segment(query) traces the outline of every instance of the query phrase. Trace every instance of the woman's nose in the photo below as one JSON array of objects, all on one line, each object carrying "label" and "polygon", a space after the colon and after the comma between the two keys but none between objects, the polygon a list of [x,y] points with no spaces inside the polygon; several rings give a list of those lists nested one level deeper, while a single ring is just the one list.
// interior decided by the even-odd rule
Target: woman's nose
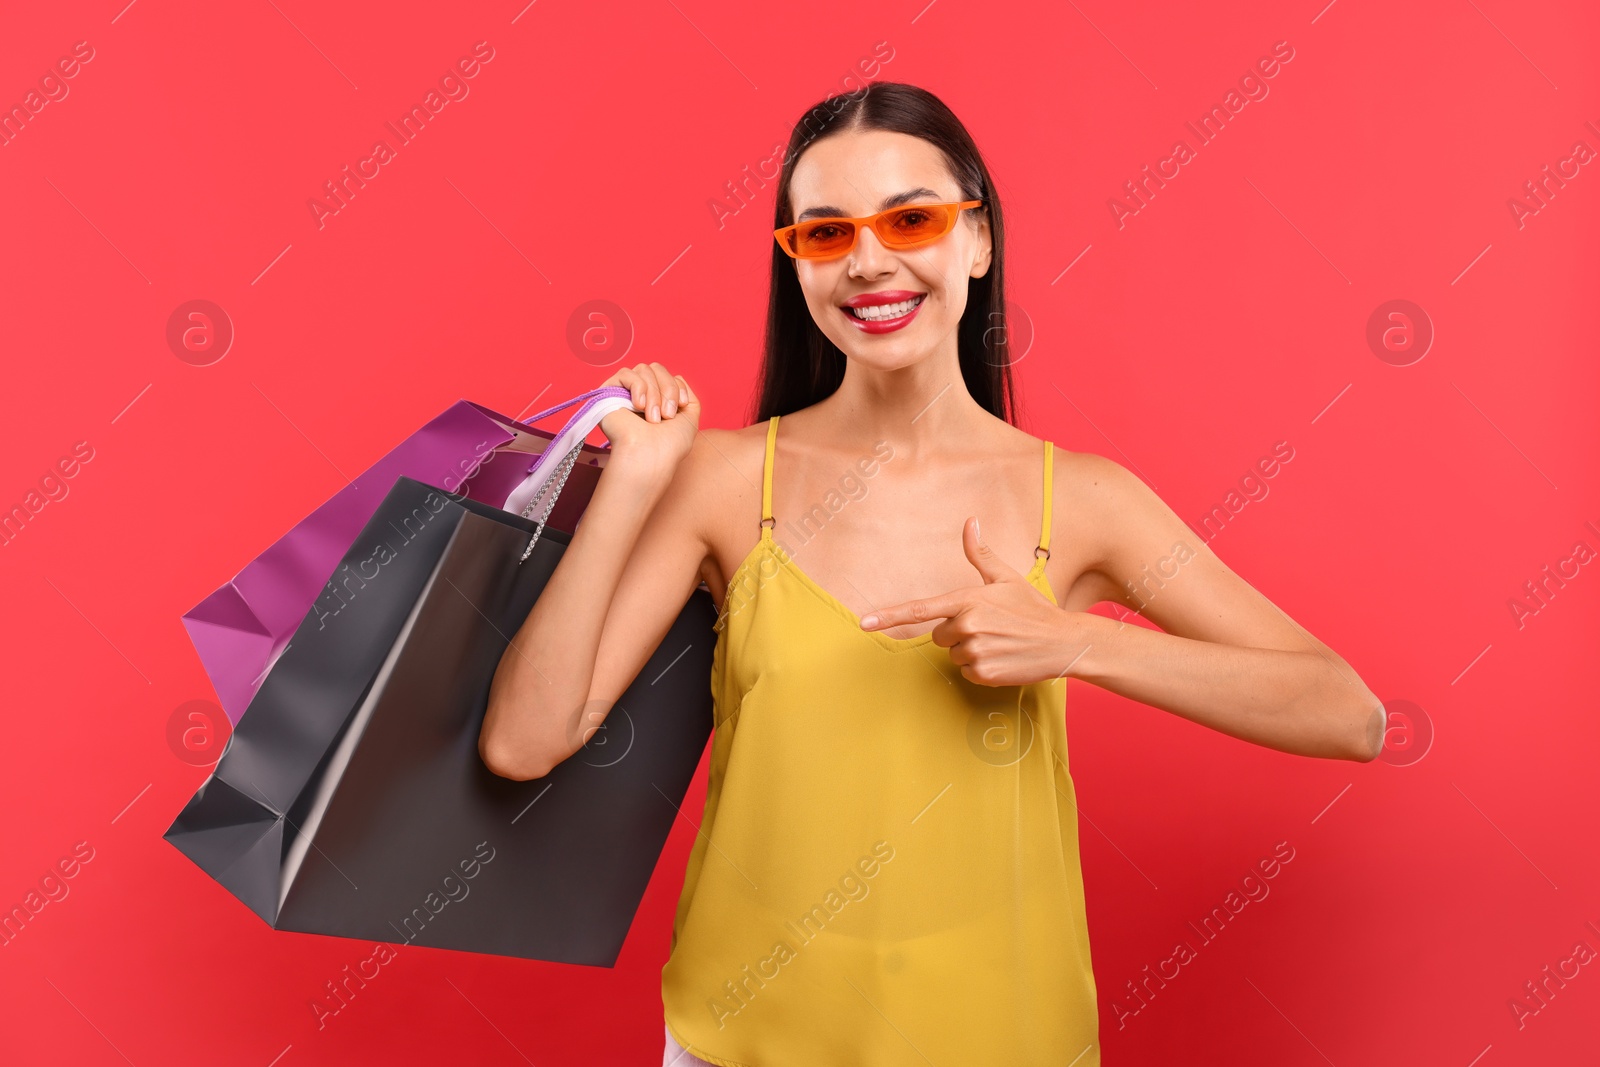
[{"label": "woman's nose", "polygon": [[893,255],[880,241],[876,232],[869,226],[864,226],[859,233],[855,247],[849,255],[849,273],[853,276],[872,277],[894,267]]}]

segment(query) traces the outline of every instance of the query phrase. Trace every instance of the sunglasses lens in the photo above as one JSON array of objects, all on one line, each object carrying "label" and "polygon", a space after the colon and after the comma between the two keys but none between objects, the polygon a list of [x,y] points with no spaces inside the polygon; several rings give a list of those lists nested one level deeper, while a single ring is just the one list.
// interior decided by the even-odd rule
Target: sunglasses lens
[{"label": "sunglasses lens", "polygon": [[947,231],[955,208],[943,205],[913,205],[898,210],[887,216],[880,224],[878,231],[886,244],[907,247],[923,243],[943,235]]},{"label": "sunglasses lens", "polygon": [[800,224],[795,227],[790,245],[797,256],[804,257],[826,257],[842,253],[852,245],[855,237],[855,227],[853,223],[836,220],[819,220]]}]

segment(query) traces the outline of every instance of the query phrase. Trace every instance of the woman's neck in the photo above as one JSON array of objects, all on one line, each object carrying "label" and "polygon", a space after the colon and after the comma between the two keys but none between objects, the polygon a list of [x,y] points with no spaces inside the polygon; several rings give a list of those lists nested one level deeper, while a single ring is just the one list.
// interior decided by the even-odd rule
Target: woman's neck
[{"label": "woman's neck", "polygon": [[870,368],[850,360],[839,389],[807,411],[807,421],[814,420],[823,437],[842,448],[867,447],[880,440],[890,441],[898,453],[913,457],[924,451],[942,451],[958,440],[975,444],[982,435],[993,430],[996,419],[971,396],[962,375],[954,352],[947,358],[930,357],[906,367],[889,370]]}]

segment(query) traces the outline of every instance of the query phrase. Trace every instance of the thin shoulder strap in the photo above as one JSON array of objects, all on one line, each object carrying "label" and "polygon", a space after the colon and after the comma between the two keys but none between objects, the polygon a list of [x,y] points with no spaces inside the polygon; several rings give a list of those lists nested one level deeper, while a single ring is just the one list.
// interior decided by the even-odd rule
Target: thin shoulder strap
[{"label": "thin shoulder strap", "polygon": [[771,473],[775,448],[775,441],[779,417],[775,415],[770,418],[766,441],[763,470],[761,523],[765,531],[768,521],[772,520]]},{"label": "thin shoulder strap", "polygon": [[1042,550],[1045,558],[1049,559],[1049,543],[1052,511],[1053,463],[1053,442],[1046,440],[1045,444],[1044,461],[1043,512],[1040,541],[1035,556]]}]

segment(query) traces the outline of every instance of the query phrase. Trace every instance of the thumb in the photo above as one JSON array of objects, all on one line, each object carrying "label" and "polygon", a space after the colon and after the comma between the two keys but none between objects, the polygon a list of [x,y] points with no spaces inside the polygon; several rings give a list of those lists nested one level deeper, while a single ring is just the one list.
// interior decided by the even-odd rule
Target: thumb
[{"label": "thumb", "polygon": [[977,517],[971,517],[964,526],[963,543],[967,557],[978,571],[986,584],[1002,581],[1021,581],[1022,574],[999,558],[982,538]]}]

